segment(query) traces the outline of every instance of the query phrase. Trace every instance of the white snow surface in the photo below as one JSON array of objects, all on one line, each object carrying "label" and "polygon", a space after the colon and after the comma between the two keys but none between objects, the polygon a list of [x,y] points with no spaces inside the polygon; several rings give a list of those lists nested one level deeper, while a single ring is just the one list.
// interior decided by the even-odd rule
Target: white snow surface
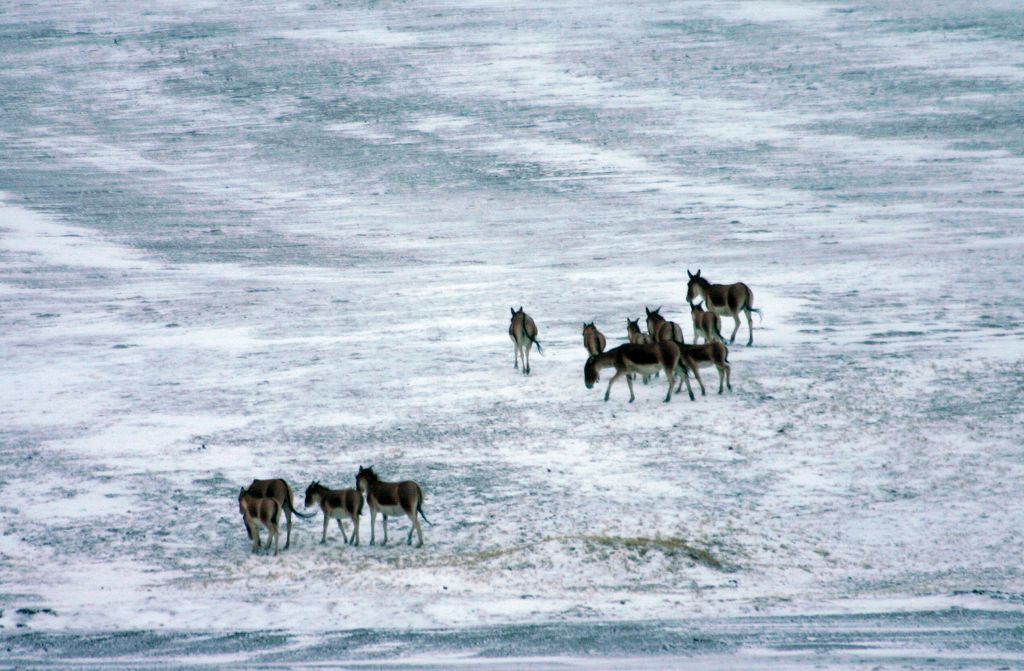
[{"label": "white snow surface", "polygon": [[[1,13],[0,144],[0,625],[13,628],[18,608],[50,608],[21,624],[50,631],[143,629],[331,631],[364,628],[456,628],[479,624],[614,621],[948,608],[1024,609],[1024,460],[1023,141],[1024,59],[1020,6],[953,2],[894,8],[883,2],[642,2],[617,5],[563,0],[529,3],[183,3],[14,2]],[[584,388],[581,326],[593,319],[614,347],[625,340],[625,321],[659,305],[692,338],[685,298],[687,269],[715,282],[747,282],[762,313],[749,348],[745,321],[730,351],[733,391],[718,396],[714,369],[702,373],[709,395],[663,403],[664,377],[636,390]],[[254,477],[285,477],[301,499],[309,481],[350,488],[358,466],[373,464],[385,479],[415,479],[426,492],[425,548],[406,547],[407,519],[392,519],[388,546],[371,546],[368,513],[358,549],[342,545],[336,527],[320,546],[320,520],[294,520],[291,547],[278,557],[250,555],[235,496]],[[545,355],[533,351],[529,377],[514,369],[508,308],[522,305],[536,321]]]}]

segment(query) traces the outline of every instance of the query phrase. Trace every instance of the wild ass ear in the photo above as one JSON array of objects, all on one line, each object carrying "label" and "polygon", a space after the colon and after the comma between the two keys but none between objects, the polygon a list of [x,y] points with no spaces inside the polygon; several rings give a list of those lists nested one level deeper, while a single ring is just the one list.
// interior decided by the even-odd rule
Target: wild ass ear
[{"label": "wild ass ear", "polygon": [[701,273],[701,271],[699,268],[697,272],[694,276],[695,277],[700,277]]},{"label": "wild ass ear", "polygon": [[651,313],[651,309],[650,311],[649,307],[645,306],[645,309],[647,313],[647,315],[650,315]]},{"label": "wild ass ear", "polygon": [[[516,313],[516,311],[514,308],[510,307],[510,311],[512,316],[514,317]],[[362,468],[361,465],[360,468]]]},{"label": "wild ass ear", "polygon": [[689,278],[691,279],[695,276],[688,270],[690,269],[687,269],[687,273]]}]

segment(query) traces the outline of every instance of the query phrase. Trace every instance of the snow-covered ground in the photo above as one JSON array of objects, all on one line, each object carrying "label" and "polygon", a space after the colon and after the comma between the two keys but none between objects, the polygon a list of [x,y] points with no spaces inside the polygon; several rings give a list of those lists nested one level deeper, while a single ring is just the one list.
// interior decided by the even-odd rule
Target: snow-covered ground
[{"label": "snow-covered ground", "polygon": [[[132,667],[151,645],[168,664],[244,665],[313,647],[316,659],[400,658],[412,665],[479,663],[489,654],[544,666],[595,653],[655,666],[713,653],[716,666],[877,662],[1024,666],[1024,272],[1024,10],[1015,2],[550,2],[11,2],[0,8],[0,640],[20,663],[98,657]],[[638,386],[635,404],[622,383],[607,402],[583,384],[582,322],[594,320],[613,346],[625,339],[625,320],[658,305],[691,336],[685,298],[687,268],[717,282],[746,281],[764,314],[747,349],[745,322],[730,353],[734,391],[718,397],[716,372],[703,373],[710,395],[662,404],[664,379]],[[426,547],[369,546],[369,515],[362,522],[363,546],[319,545],[320,520],[295,520],[292,547],[278,558],[249,555],[236,492],[254,477],[286,477],[300,497],[309,481],[352,487],[358,466],[371,464],[387,479],[416,479],[426,491]],[[514,371],[508,308],[523,305],[536,320],[546,355],[533,354],[531,377]],[[422,638],[455,656],[416,657]],[[676,645],[691,630],[715,644]],[[408,522],[392,520],[391,539],[403,541]],[[125,631],[124,647],[96,642]],[[901,638],[903,629],[948,634]]]}]

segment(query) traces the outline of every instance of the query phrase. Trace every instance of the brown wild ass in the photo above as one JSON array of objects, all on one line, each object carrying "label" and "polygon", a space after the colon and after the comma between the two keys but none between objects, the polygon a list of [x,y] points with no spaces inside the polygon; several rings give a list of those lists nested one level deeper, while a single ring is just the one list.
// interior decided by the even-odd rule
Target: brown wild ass
[{"label": "brown wild ass", "polygon": [[690,304],[694,333],[694,344],[696,344],[698,337],[703,337],[706,344],[716,340],[721,342],[722,338],[720,330],[721,320],[717,314],[704,310],[701,303],[696,304]]},{"label": "brown wild ass", "polygon": [[[359,546],[359,519],[363,506],[363,498],[359,491],[350,487],[338,490],[332,490],[322,485],[318,481],[314,481],[307,488],[305,495],[305,507],[308,508],[317,502],[323,514],[323,531],[321,544],[326,544],[326,535],[330,519],[335,519],[339,528],[342,532],[344,543]],[[345,531],[342,520],[345,516],[352,521],[354,529],[350,540]]]},{"label": "brown wild ass", "polygon": [[689,278],[687,288],[687,301],[692,304],[698,297],[702,298],[707,309],[722,317],[732,317],[735,321],[735,326],[729,342],[733,344],[737,332],[740,326],[740,312],[745,313],[749,330],[749,336],[747,347],[753,344],[751,312],[757,312],[761,317],[761,311],[753,307],[753,295],[751,290],[746,284],[739,282],[727,285],[713,284],[701,276],[699,268],[696,274],[692,274],[687,270]]},{"label": "brown wild ass", "polygon": [[[639,319],[635,320],[629,320],[627,316],[626,320],[627,324],[627,339],[630,344],[646,345],[655,342],[649,334],[642,332],[639,326]],[[651,375],[643,375],[642,380],[644,384],[648,384]],[[660,373],[655,373],[656,378]]]},{"label": "brown wild ass", "polygon": [[[634,402],[635,398],[631,374],[650,375],[659,370],[664,370],[668,383],[668,390],[664,402],[670,402],[675,381],[674,377],[681,364],[680,347],[672,340],[644,345],[625,344],[601,354],[589,357],[585,365],[584,372],[586,388],[590,389],[600,378],[599,374],[602,369],[614,367],[616,371],[614,376],[610,379],[604,400],[609,401],[611,387],[620,378],[625,375],[630,393],[630,403]],[[691,400],[695,398],[685,370],[679,370],[687,386]]]},{"label": "brown wild ass", "polygon": [[520,358],[523,362],[523,374],[530,374],[529,354],[531,348],[535,343],[539,353],[543,354],[542,347],[536,339],[538,331],[534,320],[524,312],[521,305],[518,311],[513,308],[510,308],[512,314],[509,329],[509,335],[514,344],[516,355],[515,368],[518,369]]},{"label": "brown wild ass", "polygon": [[290,548],[290,535],[292,524],[292,513],[302,518],[309,518],[315,516],[311,514],[304,514],[294,509],[293,501],[294,497],[292,490],[286,481],[282,479],[268,479],[264,480],[254,479],[246,491],[247,494],[258,498],[270,498],[275,500],[286,515],[287,537],[285,549]]},{"label": "brown wild ass", "polygon": [[648,332],[655,342],[660,342],[668,340],[676,341],[678,343],[685,343],[681,327],[676,323],[665,319],[660,313],[661,306],[653,311],[645,307],[647,314],[647,320]]},{"label": "brown wild ass", "polygon": [[380,481],[372,466],[364,469],[360,466],[356,479],[357,489],[365,494],[370,508],[371,524],[371,545],[375,545],[375,520],[378,513],[383,514],[383,525],[384,539],[381,545],[387,544],[387,517],[404,514],[409,517],[412,524],[407,537],[407,544],[411,544],[413,531],[418,532],[418,542],[416,547],[423,547],[423,536],[417,513],[430,524],[422,510],[423,495],[420,487],[415,481],[388,482]]},{"label": "brown wild ass", "polygon": [[584,345],[589,355],[601,354],[605,349],[606,345],[606,338],[596,327],[593,321],[589,324],[584,323],[582,332]]},{"label": "brown wild ass", "polygon": [[723,394],[723,381],[731,392],[731,366],[727,363],[728,349],[720,340],[700,345],[679,345],[681,362],[686,370],[692,372],[701,389],[702,395],[706,395],[705,388],[699,374],[699,369],[713,365],[717,368],[720,380],[719,394]]},{"label": "brown wild ass", "polygon": [[627,337],[630,344],[650,344],[654,342],[653,338],[649,335],[642,332],[638,324],[639,320],[629,320],[627,317]]},{"label": "brown wild ass", "polygon": [[262,548],[257,523],[265,527],[268,533],[267,544],[268,552],[272,541],[274,548],[274,555],[277,556],[279,552],[279,518],[281,506],[274,498],[258,497],[249,494],[243,486],[238,495],[239,510],[242,515],[247,533],[253,541],[252,552],[256,553]]}]

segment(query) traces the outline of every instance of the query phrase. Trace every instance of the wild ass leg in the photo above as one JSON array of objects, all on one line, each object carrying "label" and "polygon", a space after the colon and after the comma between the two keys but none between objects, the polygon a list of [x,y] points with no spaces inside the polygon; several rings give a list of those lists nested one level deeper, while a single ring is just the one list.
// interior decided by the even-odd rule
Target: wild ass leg
[{"label": "wild ass leg", "polygon": [[706,396],[706,391],[700,376],[699,373],[699,365],[694,365],[691,370],[701,389],[702,396]]},{"label": "wild ass leg", "polygon": [[514,367],[517,371],[519,368],[519,362],[521,353],[519,343],[513,339],[514,347],[515,359],[515,363]]},{"label": "wild ass leg", "polygon": [[371,530],[371,535],[370,544],[371,546],[375,544],[375,525],[377,512],[373,506],[370,506]]},{"label": "wild ass leg", "polygon": [[629,403],[633,403],[635,399],[633,384],[633,381],[628,374],[626,377],[627,384],[630,392],[630,398]]},{"label": "wild ass leg", "polygon": [[665,404],[666,403],[670,402],[672,396],[674,384],[675,384],[674,375],[673,371],[670,366],[666,366],[665,368],[667,383],[668,381],[668,389],[667,394],[664,400]]},{"label": "wild ass leg", "polygon": [[326,544],[326,535],[330,519],[326,512],[324,512],[323,526],[323,530],[321,544]]},{"label": "wild ass leg", "polygon": [[252,553],[258,553],[261,547],[261,541],[259,533],[259,527],[254,522],[251,526],[251,534],[253,541],[252,549]]},{"label": "wild ass leg", "polygon": [[730,392],[732,391],[731,382],[731,366],[728,364],[724,364],[723,367],[725,371],[726,385]]},{"label": "wild ass leg", "polygon": [[532,341],[528,341],[525,347],[525,364],[524,373],[528,375],[531,371],[529,361],[530,351],[532,347]]},{"label": "wild ass leg", "polygon": [[740,326],[740,320],[738,312],[733,312],[732,317],[734,318],[735,324],[734,330],[731,336],[730,341],[731,345],[735,340],[736,335]]},{"label": "wild ass leg", "polygon": [[624,375],[624,371],[617,371],[615,375],[609,380],[608,388],[607,388],[604,400],[607,402],[610,396],[610,390],[616,380],[617,380]]},{"label": "wild ass leg", "polygon": [[[290,508],[286,508],[284,512],[285,512],[287,529],[287,535],[285,549],[288,549],[290,546],[290,536],[292,524],[292,514]],[[268,543],[269,545],[269,538]]]},{"label": "wild ass leg", "polygon": [[383,533],[384,537],[381,546],[386,545],[387,541],[387,531],[388,515],[383,514],[383,524],[382,522],[383,529]]},{"label": "wild ass leg", "polygon": [[407,544],[411,545],[412,534],[415,529],[418,535],[418,542],[416,546],[418,548],[423,546],[423,536],[421,526],[418,519],[416,509],[414,509],[410,518],[413,525],[409,532],[407,540]]},{"label": "wild ass leg", "polygon": [[[274,546],[274,556],[278,556],[279,552],[279,526],[271,520],[271,526],[268,532],[270,534],[273,536]],[[270,542],[269,537],[267,547],[269,552]]]},{"label": "wild ass leg", "polygon": [[744,310],[748,324],[749,332],[749,337],[748,341],[747,346],[751,346],[753,342],[751,310],[749,308],[745,308]]},{"label": "wild ass leg", "polygon": [[343,535],[343,542],[348,543],[348,536],[346,532],[341,518],[336,518],[337,524]]}]

